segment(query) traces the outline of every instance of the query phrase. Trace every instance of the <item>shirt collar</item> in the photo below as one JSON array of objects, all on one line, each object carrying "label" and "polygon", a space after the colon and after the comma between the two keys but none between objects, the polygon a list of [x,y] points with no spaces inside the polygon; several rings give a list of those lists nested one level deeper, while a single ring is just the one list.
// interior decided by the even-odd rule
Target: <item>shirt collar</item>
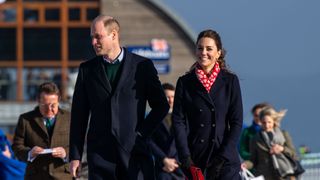
[{"label": "shirt collar", "polygon": [[119,62],[119,63],[122,62],[124,55],[123,48],[119,48],[121,49],[120,53],[113,61],[109,59],[104,56],[103,57],[104,61],[105,61],[111,64],[115,64]]},{"label": "shirt collar", "polygon": [[53,124],[56,120],[56,116],[52,117],[49,117],[51,118],[45,117],[43,117],[43,120],[46,121],[47,119]]}]

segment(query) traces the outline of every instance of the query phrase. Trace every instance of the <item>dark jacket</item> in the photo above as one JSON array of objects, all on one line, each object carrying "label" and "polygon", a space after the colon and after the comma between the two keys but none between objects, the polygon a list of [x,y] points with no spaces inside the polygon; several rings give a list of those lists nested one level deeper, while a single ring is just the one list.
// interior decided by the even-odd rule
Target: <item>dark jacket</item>
[{"label": "dark jacket", "polygon": [[155,158],[156,170],[157,180],[161,180],[174,179],[175,176],[177,180],[179,178],[184,180],[183,175],[181,169],[177,169],[176,171],[172,173],[168,173],[162,170],[163,166],[163,159],[166,157],[171,158],[175,158],[178,162],[178,156],[176,148],[173,130],[167,122],[172,120],[171,119],[171,114],[172,113],[168,114],[164,120],[156,130],[153,134],[150,143],[151,149]]},{"label": "dark jacket", "polygon": [[244,129],[243,130],[241,134],[240,141],[239,145],[240,145],[239,151],[240,155],[241,156],[243,160],[249,160],[250,158],[250,143],[256,134],[261,130],[260,126],[253,121],[252,125],[251,126]]},{"label": "dark jacket", "polygon": [[56,119],[51,140],[48,134],[47,129],[44,124],[43,119],[38,107],[34,110],[21,115],[20,115],[16,129],[13,142],[12,148],[17,158],[22,161],[27,162],[27,166],[26,170],[25,179],[39,180],[50,179],[72,179],[71,175],[69,171],[69,164],[65,162],[60,158],[53,158],[50,154],[40,155],[35,158],[33,162],[27,161],[28,157],[28,153],[34,146],[38,146],[44,148],[63,147],[68,155],[69,151],[69,135],[70,117],[70,113],[64,110],[59,109]]},{"label": "dark jacket", "polygon": [[[128,165],[130,154],[135,144],[137,133],[146,138],[150,137],[152,133],[167,113],[169,108],[166,98],[157,75],[157,72],[151,60],[145,58],[129,52],[124,47],[124,58],[122,64],[120,77],[115,89],[112,89],[105,72],[103,68],[103,58],[100,56],[94,58],[81,64],[79,70],[74,93],[72,106],[71,119],[70,146],[70,160],[81,160],[86,131],[88,127],[89,129],[87,136],[88,154],[88,163],[90,159],[95,154],[103,156],[110,153],[110,149],[119,145],[124,154],[124,163]],[[151,108],[151,112],[145,117],[146,102],[148,102]],[[89,117],[90,113],[90,123],[87,128]],[[92,163],[99,163],[97,160]]]},{"label": "dark jacket", "polygon": [[175,131],[177,148],[180,158],[185,158],[191,155],[191,158],[198,167],[205,168],[215,156],[219,156],[225,159],[228,164],[240,164],[237,149],[237,145],[241,132],[243,117],[242,101],[239,83],[237,76],[225,70],[221,70],[209,93],[208,93],[199,80],[198,80],[194,70],[178,79],[175,95],[173,115],[173,124]]}]

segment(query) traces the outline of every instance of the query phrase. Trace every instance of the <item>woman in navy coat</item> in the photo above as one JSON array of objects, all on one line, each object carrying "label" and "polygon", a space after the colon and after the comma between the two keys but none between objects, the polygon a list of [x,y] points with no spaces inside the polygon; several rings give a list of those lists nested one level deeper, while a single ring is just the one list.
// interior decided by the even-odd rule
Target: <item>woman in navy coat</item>
[{"label": "woman in navy coat", "polygon": [[178,79],[176,90],[172,119],[176,138],[176,144],[180,160],[183,168],[191,180],[190,167],[199,167],[207,180],[220,179],[229,179],[227,180],[239,179],[240,163],[237,150],[237,145],[241,132],[243,117],[242,101],[239,81],[236,75],[232,73],[227,69],[224,58],[225,52],[223,48],[219,34],[212,30],[206,30],[201,32],[198,36],[196,44],[196,55],[197,59],[196,63],[192,66],[190,71]]}]

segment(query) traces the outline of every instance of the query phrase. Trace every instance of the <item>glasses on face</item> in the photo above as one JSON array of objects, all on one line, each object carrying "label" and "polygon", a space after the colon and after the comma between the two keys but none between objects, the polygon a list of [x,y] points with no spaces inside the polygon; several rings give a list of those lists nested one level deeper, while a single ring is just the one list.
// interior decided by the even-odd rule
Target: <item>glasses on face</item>
[{"label": "glasses on face", "polygon": [[52,103],[48,104],[40,103],[39,105],[41,108],[54,109],[58,107],[59,103]]}]

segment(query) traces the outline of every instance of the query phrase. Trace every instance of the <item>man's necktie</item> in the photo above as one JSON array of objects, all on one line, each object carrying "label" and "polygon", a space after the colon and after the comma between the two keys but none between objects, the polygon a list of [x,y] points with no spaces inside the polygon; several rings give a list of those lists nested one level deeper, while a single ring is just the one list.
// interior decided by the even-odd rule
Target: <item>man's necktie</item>
[{"label": "man's necktie", "polygon": [[49,118],[45,118],[46,123],[46,127],[49,135],[51,136],[52,134],[52,120]]}]

